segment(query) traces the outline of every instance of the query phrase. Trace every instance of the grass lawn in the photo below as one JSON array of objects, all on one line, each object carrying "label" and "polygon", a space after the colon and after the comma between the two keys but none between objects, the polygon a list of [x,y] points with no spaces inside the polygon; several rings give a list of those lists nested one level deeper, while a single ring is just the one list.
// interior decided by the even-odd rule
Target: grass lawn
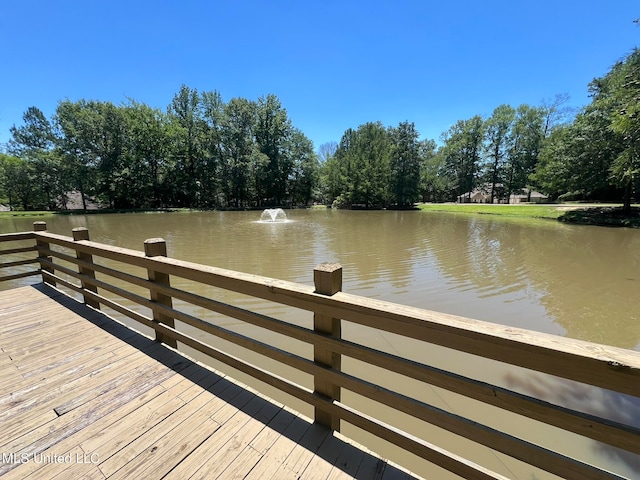
[{"label": "grass lawn", "polygon": [[81,215],[98,214],[121,213],[146,213],[169,212],[188,212],[193,210],[186,208],[173,208],[171,209],[93,209],[84,211],[79,209],[60,210],[48,211],[0,211],[0,219],[8,217],[38,217],[60,215]]},{"label": "grass lawn", "polygon": [[489,204],[422,204],[417,207],[424,211],[444,212],[462,214],[484,214],[518,218],[534,218],[551,219],[574,224],[607,226],[640,228],[640,206],[636,205],[632,207],[632,212],[630,216],[621,216],[621,205],[596,205],[574,204],[545,205],[529,204],[519,205]]},{"label": "grass lawn", "polygon": [[7,217],[34,217],[51,216],[56,214],[52,211],[0,211],[0,218]]},{"label": "grass lawn", "polygon": [[417,207],[424,211],[433,211],[453,213],[472,214],[483,214],[518,217],[557,219],[565,213],[564,206],[558,205],[533,205],[527,204],[523,205],[489,204],[422,204]]}]

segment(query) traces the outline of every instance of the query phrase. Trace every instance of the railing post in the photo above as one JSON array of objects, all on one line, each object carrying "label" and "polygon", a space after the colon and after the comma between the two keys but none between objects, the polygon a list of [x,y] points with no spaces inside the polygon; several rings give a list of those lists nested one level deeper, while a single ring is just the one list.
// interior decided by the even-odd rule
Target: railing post
[{"label": "railing post", "polygon": [[[40,252],[40,248],[49,249],[50,245],[49,243],[41,240],[36,237],[36,245],[38,248],[38,260],[44,259],[45,260],[51,261],[52,257],[46,255]],[[35,232],[43,231],[47,231],[47,226],[46,222],[42,221],[38,221],[33,223],[33,228]],[[44,266],[40,261],[40,266],[41,272],[47,272],[54,275],[54,269],[49,266]],[[56,283],[52,280],[46,279],[44,275],[42,275],[43,282],[55,287]]]},{"label": "railing post", "polygon": [[[146,239],[144,245],[145,255],[148,257],[163,256],[167,256],[166,240],[159,238]],[[169,286],[170,282],[169,275],[164,273],[159,272],[152,269],[148,269],[148,279],[152,282]],[[172,307],[172,297],[158,292],[155,288],[150,288],[150,299],[155,302]],[[154,310],[153,315],[154,322],[161,323],[175,329],[175,322],[173,318],[161,313],[159,313]],[[164,343],[174,348],[177,348],[177,343],[175,339],[166,336],[156,331],[156,341]]]},{"label": "railing post", "polygon": [[[317,266],[314,270],[314,283],[316,293],[330,296],[342,290],[342,268],[339,264],[331,263],[324,263]],[[341,339],[341,320],[327,315],[314,313],[314,331]],[[339,371],[341,370],[341,355],[316,345],[314,349],[314,362]],[[340,387],[334,384],[316,377],[314,381],[314,392],[335,400],[340,401]],[[314,414],[316,422],[336,431],[340,431],[340,419],[317,407]]]},{"label": "railing post", "polygon": [[[89,233],[87,227],[78,227],[72,229],[73,240],[76,241],[89,240]],[[88,253],[82,252],[76,249],[76,258],[91,264],[93,263],[93,256]],[[79,266],[79,273],[95,279],[95,271],[90,268]],[[100,305],[98,301],[92,299],[85,295],[83,295],[84,303],[94,308],[99,309]],[[82,289],[97,293],[97,287],[82,280],[81,283]]]}]

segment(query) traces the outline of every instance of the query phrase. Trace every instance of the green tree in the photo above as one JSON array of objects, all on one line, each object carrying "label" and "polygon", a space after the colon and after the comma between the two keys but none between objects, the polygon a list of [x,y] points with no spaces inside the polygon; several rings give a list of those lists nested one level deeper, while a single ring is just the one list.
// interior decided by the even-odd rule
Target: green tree
[{"label": "green tree", "polygon": [[544,141],[539,155],[540,161],[531,179],[542,191],[556,197],[575,199],[602,199],[611,195],[612,182],[610,172],[612,162],[622,150],[622,139],[610,129],[610,114],[589,105],[578,115],[572,124],[553,131],[549,138]]},{"label": "green tree", "polygon": [[254,137],[257,116],[255,103],[243,98],[234,98],[224,106],[224,122],[222,130],[222,141],[225,156],[222,165],[221,175],[223,184],[222,188],[228,206],[242,207],[248,204],[251,197],[255,195],[256,189],[256,179],[258,172],[262,171],[267,161],[266,156],[261,153]]},{"label": "green tree", "polygon": [[415,124],[404,121],[400,123],[397,128],[393,128],[389,130],[392,143],[390,158],[390,180],[391,202],[402,208],[410,206],[419,199],[420,173],[420,149],[419,134],[415,128]]},{"label": "green tree", "polygon": [[340,207],[350,207],[353,186],[351,171],[355,162],[353,160],[353,150],[355,146],[356,131],[349,127],[343,134],[337,146],[333,155],[327,158],[325,169],[330,202]]},{"label": "green tree", "polygon": [[338,172],[338,181],[341,185],[341,192],[337,198],[339,204],[348,207],[355,205],[361,205],[365,208],[384,206],[388,204],[389,198],[390,161],[392,144],[388,130],[379,122],[369,122],[362,125],[355,131],[348,129],[343,136],[336,152],[335,156]]},{"label": "green tree", "polygon": [[544,142],[539,155],[539,162],[535,171],[530,178],[533,184],[542,191],[549,195],[552,199],[556,199],[561,195],[580,188],[581,182],[578,175],[578,169],[573,168],[574,161],[577,157],[575,153],[575,141],[576,135],[573,131],[575,127],[567,125],[555,128]]},{"label": "green tree", "polygon": [[126,126],[125,149],[125,164],[133,180],[128,193],[132,205],[136,207],[152,207],[157,208],[167,204],[165,184],[168,180],[170,166],[168,159],[171,150],[169,128],[167,119],[165,114],[159,110],[130,99],[128,104],[124,107],[123,114]]},{"label": "green tree", "polygon": [[52,124],[37,107],[29,107],[23,116],[23,125],[18,127],[12,126],[10,130],[12,137],[8,145],[8,152],[28,162],[33,182],[33,200],[38,207],[53,209],[57,208],[58,200],[64,197],[64,193],[68,188],[68,182],[60,161],[54,149],[57,138]]},{"label": "green tree", "polygon": [[131,168],[123,162],[128,158],[124,155],[126,127],[122,109],[109,102],[79,100],[73,103],[68,101],[60,103],[57,110],[58,121],[63,137],[59,143],[68,161],[69,170],[76,172],[78,185],[83,197],[83,207],[87,208],[84,193],[86,180],[89,179],[91,190],[112,207],[119,208],[131,207],[131,191],[135,178]]},{"label": "green tree", "polygon": [[293,128],[290,137],[287,149],[293,160],[293,166],[290,178],[290,183],[291,203],[295,205],[308,205],[314,197],[314,190],[318,182],[319,173],[318,160],[313,148],[313,143],[299,129]]},{"label": "green tree", "polygon": [[99,124],[95,109],[88,107],[88,102],[84,100],[73,102],[69,100],[58,102],[54,119],[60,134],[56,147],[56,151],[63,165],[63,169],[67,172],[71,187],[76,189],[80,192],[83,209],[87,208],[86,198],[88,193],[95,189],[97,166],[99,159],[96,155],[95,143],[100,133]]},{"label": "green tree", "polygon": [[441,136],[444,143],[442,154],[444,158],[445,170],[445,175],[452,179],[449,199],[460,198],[465,194],[470,194],[476,185],[480,168],[481,153],[485,134],[485,124],[481,117],[477,115],[467,120],[460,120]]},{"label": "green tree", "polygon": [[512,129],[511,146],[505,168],[506,197],[510,199],[511,193],[520,192],[531,183],[531,176],[535,171],[538,163],[538,159],[544,136],[543,122],[544,116],[544,110],[524,104],[517,108]]},{"label": "green tree", "polygon": [[337,142],[326,142],[318,147],[317,153],[319,173],[318,180],[319,200],[326,204],[331,204],[339,194],[339,182],[336,177],[338,170],[336,166],[335,155],[338,146]]},{"label": "green tree", "polygon": [[[623,147],[613,161],[610,170],[612,178],[616,184],[624,189],[623,200],[623,212],[628,215],[631,211],[631,199],[640,179],[640,50],[636,49],[620,64],[616,65],[609,74],[611,86],[611,103],[615,105],[611,117],[611,130],[622,139]],[[606,97],[602,101],[609,104]]]},{"label": "green tree", "polygon": [[204,141],[204,158],[202,164],[202,168],[200,192],[201,196],[199,203],[208,208],[217,206],[223,203],[220,193],[224,182],[223,173],[223,166],[225,159],[225,148],[223,143],[225,119],[225,104],[220,93],[216,91],[209,91],[201,93],[201,102],[206,129]]},{"label": "green tree", "polygon": [[258,173],[257,182],[257,199],[258,205],[266,204],[271,205],[280,205],[288,195],[287,188],[293,167],[293,159],[286,149],[292,132],[292,126],[286,111],[277,97],[271,93],[265,97],[260,97],[257,103],[257,122],[255,130],[255,139],[261,153],[269,160]]},{"label": "green tree", "polygon": [[56,139],[51,122],[45,116],[41,110],[34,106],[27,109],[23,115],[23,125],[18,127],[14,125],[9,129],[12,136],[8,144],[8,151],[14,155],[21,157],[26,154],[27,155],[52,150],[55,144]]},{"label": "green tree", "polygon": [[[638,55],[635,50],[629,57],[613,66],[605,76],[593,80],[589,86],[592,101],[577,114],[572,124],[562,128],[557,135],[552,134],[543,143],[540,154],[540,162],[531,178],[545,192],[561,198],[575,198],[603,199],[624,198],[625,211],[629,211],[632,192],[638,176],[636,128],[634,124],[638,101],[637,90],[638,71],[637,67]],[[562,181],[555,176],[560,174],[564,175]]]},{"label": "green tree", "polygon": [[435,140],[425,140],[421,142],[420,149],[421,164],[420,173],[420,194],[422,202],[443,202],[449,200],[448,194],[452,189],[450,185],[452,179],[446,174],[445,159],[442,149],[437,149]]},{"label": "green tree", "polygon": [[179,91],[174,97],[168,109],[169,120],[171,124],[171,141],[174,148],[172,154],[173,159],[172,190],[174,202],[180,206],[194,207],[198,205],[199,187],[203,170],[202,161],[205,157],[205,137],[206,123],[203,117],[201,100],[197,90],[182,85]]},{"label": "green tree", "polygon": [[86,106],[86,119],[91,119],[91,133],[96,137],[89,140],[96,163],[97,182],[96,187],[96,194],[104,200],[113,208],[130,208],[138,206],[135,196],[138,170],[135,165],[136,157],[125,155],[126,123],[122,108],[116,106],[110,102],[99,102],[91,101]]},{"label": "green tree", "polygon": [[8,201],[10,210],[15,210],[16,207],[20,207],[24,210],[28,210],[34,208],[34,186],[32,169],[29,163],[17,157],[3,154],[0,154],[0,190]]},{"label": "green tree", "polygon": [[497,184],[504,184],[504,172],[507,159],[511,149],[512,136],[511,133],[515,116],[515,110],[509,105],[504,104],[499,106],[493,111],[492,116],[485,122],[486,132],[486,150],[487,162],[485,166],[486,172],[485,177],[487,182],[490,186],[490,203],[493,204],[496,197],[500,198],[496,188]]}]

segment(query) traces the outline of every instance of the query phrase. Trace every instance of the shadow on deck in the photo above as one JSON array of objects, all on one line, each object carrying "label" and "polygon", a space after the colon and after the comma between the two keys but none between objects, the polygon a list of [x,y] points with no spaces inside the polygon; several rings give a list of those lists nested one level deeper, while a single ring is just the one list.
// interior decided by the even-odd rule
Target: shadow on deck
[{"label": "shadow on deck", "polygon": [[0,431],[0,476],[7,478],[171,478],[324,478],[391,479],[416,477],[359,447],[346,439],[218,373],[132,330],[44,284],[0,292]]}]

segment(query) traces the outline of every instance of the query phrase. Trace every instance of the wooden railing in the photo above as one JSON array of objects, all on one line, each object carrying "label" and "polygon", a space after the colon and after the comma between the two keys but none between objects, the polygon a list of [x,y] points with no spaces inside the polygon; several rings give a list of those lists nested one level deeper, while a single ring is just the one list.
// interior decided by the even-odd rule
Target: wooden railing
[{"label": "wooden railing", "polygon": [[[561,406],[476,379],[466,377],[342,338],[341,325],[346,321],[420,341],[436,345],[640,398],[640,352],[632,351],[458,317],[342,293],[342,268],[335,264],[323,264],[314,269],[314,287],[167,258],[165,241],[158,239],[146,240],[143,252],[91,242],[86,228],[74,229],[72,238],[47,232],[40,221],[32,232],[0,235],[0,243],[29,240],[34,246],[0,250],[2,256],[37,252],[37,258],[9,261],[0,267],[14,267],[38,261],[40,269],[1,277],[7,280],[40,273],[44,282],[80,293],[86,304],[98,309],[104,305],[154,330],[157,339],[171,346],[186,345],[310,404],[315,410],[315,421],[339,431],[341,421],[350,423],[465,478],[504,478],[481,466],[360,411],[341,402],[341,393],[347,390],[564,478],[620,478],[614,474],[516,437],[342,371],[341,360],[344,356],[509,411],[635,454],[640,454],[640,429]],[[306,328],[171,286],[172,280],[177,278],[274,302],[313,313],[313,328]],[[310,344],[314,351],[310,359],[208,322],[173,306],[174,301],[189,304]],[[233,343],[312,376],[314,389],[302,386],[191,336],[175,326],[175,320]],[[107,297],[107,293],[148,309],[153,315],[145,315]],[[105,264],[110,262],[142,268],[146,275],[135,275]],[[131,293],[143,289],[148,295]]]}]

